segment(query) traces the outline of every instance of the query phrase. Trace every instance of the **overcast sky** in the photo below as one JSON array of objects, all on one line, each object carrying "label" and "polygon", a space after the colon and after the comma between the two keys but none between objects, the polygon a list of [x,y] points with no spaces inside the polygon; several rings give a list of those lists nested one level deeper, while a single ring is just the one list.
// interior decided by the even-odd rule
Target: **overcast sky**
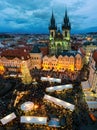
[{"label": "overcast sky", "polygon": [[93,27],[97,27],[97,1],[95,0],[0,0],[0,32],[23,32],[42,33],[47,33],[48,31],[48,27],[50,20],[50,19],[52,12],[52,8],[53,10],[57,25],[61,28],[61,24],[62,24],[66,6],[67,8],[69,17],[71,22],[72,30],[72,31],[83,30]]}]

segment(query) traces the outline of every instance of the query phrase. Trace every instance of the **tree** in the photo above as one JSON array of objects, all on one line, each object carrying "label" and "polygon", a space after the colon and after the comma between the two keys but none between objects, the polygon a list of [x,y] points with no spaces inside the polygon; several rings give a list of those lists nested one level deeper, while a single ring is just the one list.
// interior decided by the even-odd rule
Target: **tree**
[{"label": "tree", "polygon": [[22,78],[22,82],[25,84],[30,84],[32,82],[32,78],[28,67],[26,62],[24,60],[23,63],[21,65]]}]

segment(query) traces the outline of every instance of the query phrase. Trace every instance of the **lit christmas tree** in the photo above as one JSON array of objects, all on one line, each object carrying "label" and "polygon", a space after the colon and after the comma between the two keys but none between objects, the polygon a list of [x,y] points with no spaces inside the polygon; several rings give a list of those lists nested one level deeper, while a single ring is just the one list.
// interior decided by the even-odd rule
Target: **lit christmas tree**
[{"label": "lit christmas tree", "polygon": [[25,84],[30,84],[32,82],[32,78],[28,67],[26,62],[24,60],[21,65],[21,69],[22,77],[22,82]]}]

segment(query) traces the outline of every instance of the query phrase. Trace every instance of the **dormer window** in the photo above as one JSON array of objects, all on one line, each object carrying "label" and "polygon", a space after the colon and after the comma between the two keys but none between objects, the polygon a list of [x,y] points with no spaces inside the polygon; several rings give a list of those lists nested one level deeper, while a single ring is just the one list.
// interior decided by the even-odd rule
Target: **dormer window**
[{"label": "dormer window", "polygon": [[22,55],[21,59],[24,60],[24,57]]},{"label": "dormer window", "polygon": [[24,52],[26,52],[26,49],[24,49]]}]

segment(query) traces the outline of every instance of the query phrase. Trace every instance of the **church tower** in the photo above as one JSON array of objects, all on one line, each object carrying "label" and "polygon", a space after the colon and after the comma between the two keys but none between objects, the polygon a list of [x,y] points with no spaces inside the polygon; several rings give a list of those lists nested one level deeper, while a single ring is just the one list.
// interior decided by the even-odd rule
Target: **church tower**
[{"label": "church tower", "polygon": [[58,29],[57,31],[57,27],[56,25],[54,15],[52,11],[52,14],[49,27],[50,36],[49,39],[50,40],[49,47],[49,54],[52,55],[59,55],[66,51],[67,51],[71,50],[70,35],[71,26],[68,15],[67,16],[67,11],[66,9],[65,14],[64,21],[62,25],[62,34],[61,31]]},{"label": "church tower", "polygon": [[70,41],[70,34],[71,26],[68,15],[67,14],[67,8],[65,11],[65,16],[63,22],[62,28],[63,38],[64,39],[68,41]]},{"label": "church tower", "polygon": [[54,39],[57,28],[55,21],[54,15],[52,10],[52,14],[49,27],[50,35],[50,40]]},{"label": "church tower", "polygon": [[71,50],[70,35],[71,26],[68,15],[67,14],[67,8],[65,11],[65,14],[62,26],[63,42],[63,49],[64,51],[69,50]]},{"label": "church tower", "polygon": [[55,46],[54,41],[56,33],[57,27],[56,25],[54,15],[52,10],[52,14],[49,27],[50,36],[49,37],[50,42],[49,47],[49,54],[52,55],[55,53]]}]

